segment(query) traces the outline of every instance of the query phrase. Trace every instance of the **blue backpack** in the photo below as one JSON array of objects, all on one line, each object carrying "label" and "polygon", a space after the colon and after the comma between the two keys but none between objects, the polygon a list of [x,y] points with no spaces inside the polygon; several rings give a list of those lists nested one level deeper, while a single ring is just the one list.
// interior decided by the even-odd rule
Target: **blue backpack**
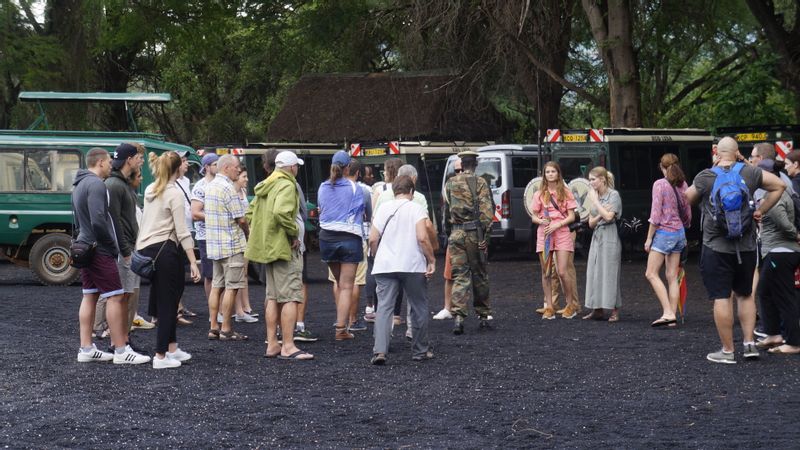
[{"label": "blue backpack", "polygon": [[719,167],[715,167],[711,170],[717,175],[712,188],[710,199],[712,218],[719,229],[723,231],[728,239],[737,240],[748,234],[752,226],[754,209],[751,200],[749,188],[740,175],[745,163],[737,162],[730,170],[726,171]]}]

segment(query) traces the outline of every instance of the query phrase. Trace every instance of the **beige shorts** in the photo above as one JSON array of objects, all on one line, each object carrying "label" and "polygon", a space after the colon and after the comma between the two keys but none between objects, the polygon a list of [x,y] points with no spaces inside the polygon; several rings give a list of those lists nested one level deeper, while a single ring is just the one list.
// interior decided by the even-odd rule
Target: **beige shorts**
[{"label": "beige shorts", "polygon": [[285,261],[281,260],[265,264],[266,280],[266,298],[281,303],[296,302],[303,303],[302,285],[303,258],[300,250],[292,250],[292,261]]},{"label": "beige shorts", "polygon": [[247,272],[246,261],[242,252],[219,260],[213,260],[213,273],[212,288],[238,289],[246,288],[247,283],[246,276]]},{"label": "beige shorts", "polygon": [[[363,245],[363,251],[364,257],[361,263],[358,264],[355,279],[355,285],[362,286],[366,285],[367,267],[368,265],[366,256],[368,249],[368,243],[365,241]],[[332,272],[329,267],[328,272],[328,280],[331,282],[336,282],[335,278]]]}]

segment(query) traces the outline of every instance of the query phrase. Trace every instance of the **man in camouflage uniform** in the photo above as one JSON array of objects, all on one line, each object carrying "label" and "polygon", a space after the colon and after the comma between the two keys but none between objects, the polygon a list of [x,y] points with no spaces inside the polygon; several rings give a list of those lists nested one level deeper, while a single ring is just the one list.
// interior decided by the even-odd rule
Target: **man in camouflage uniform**
[{"label": "man in camouflage uniform", "polygon": [[[455,319],[453,333],[459,335],[463,333],[463,323],[466,316],[468,300],[472,297],[474,309],[480,318],[480,328],[489,328],[488,316],[492,314],[489,304],[489,284],[485,254],[487,247],[493,215],[491,191],[484,179],[475,175],[478,153],[466,150],[458,155],[462,161],[463,172],[449,179],[445,188],[446,199],[445,210],[446,226],[452,230],[449,237],[448,246],[452,268],[453,283],[451,311]],[[480,241],[478,227],[482,230],[483,239]],[[479,217],[476,217],[476,202]]]}]

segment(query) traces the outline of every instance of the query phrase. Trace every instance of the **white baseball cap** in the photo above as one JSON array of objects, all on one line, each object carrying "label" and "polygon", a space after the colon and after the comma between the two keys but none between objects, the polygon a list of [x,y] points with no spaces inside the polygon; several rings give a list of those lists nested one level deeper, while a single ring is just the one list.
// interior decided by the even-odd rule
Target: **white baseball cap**
[{"label": "white baseball cap", "polygon": [[286,167],[290,167],[294,165],[303,165],[304,161],[298,158],[294,152],[290,151],[283,151],[278,154],[275,160],[275,165],[282,168]]}]

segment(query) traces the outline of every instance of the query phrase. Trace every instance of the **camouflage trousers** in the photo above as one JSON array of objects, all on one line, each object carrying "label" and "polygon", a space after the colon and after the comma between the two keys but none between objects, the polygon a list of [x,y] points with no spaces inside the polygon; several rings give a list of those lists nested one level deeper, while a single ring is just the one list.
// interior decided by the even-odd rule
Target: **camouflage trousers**
[{"label": "camouflage trousers", "polygon": [[448,247],[452,269],[453,284],[451,313],[458,316],[467,317],[468,305],[471,298],[476,314],[483,318],[492,314],[489,302],[489,282],[486,264],[480,262],[477,233],[473,231],[454,230],[449,238]]}]

